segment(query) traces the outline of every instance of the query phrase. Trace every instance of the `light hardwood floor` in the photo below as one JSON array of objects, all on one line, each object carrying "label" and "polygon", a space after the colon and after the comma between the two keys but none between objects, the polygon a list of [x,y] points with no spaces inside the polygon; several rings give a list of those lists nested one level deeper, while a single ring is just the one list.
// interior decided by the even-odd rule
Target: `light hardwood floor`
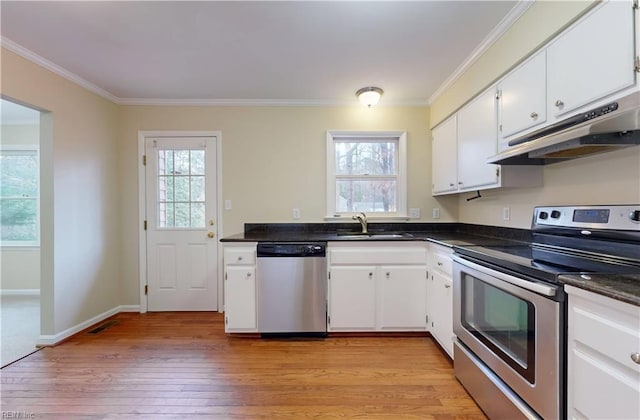
[{"label": "light hardwood floor", "polygon": [[34,414],[33,418],[59,419],[146,418],[150,419],[187,418],[210,419],[485,419],[484,415],[454,377],[451,363],[430,337],[334,337],[323,340],[283,340],[231,337],[224,334],[222,313],[178,313],[120,314],[113,318],[119,322],[95,336],[84,331],[59,346],[44,349],[3,369],[1,373],[1,411]]}]

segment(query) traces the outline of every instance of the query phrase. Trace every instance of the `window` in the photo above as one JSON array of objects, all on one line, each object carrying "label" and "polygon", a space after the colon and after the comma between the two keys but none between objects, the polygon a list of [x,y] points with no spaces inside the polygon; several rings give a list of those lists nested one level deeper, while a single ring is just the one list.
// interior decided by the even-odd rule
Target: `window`
[{"label": "window", "polygon": [[205,150],[173,150],[163,149],[158,151],[158,228],[205,228]]},{"label": "window", "polygon": [[0,150],[0,208],[1,226],[0,243],[4,246],[39,246],[39,162],[37,146],[3,146]]},{"label": "window", "polygon": [[375,216],[406,217],[406,132],[348,132],[328,131],[327,136],[327,217],[339,217],[360,212]]}]

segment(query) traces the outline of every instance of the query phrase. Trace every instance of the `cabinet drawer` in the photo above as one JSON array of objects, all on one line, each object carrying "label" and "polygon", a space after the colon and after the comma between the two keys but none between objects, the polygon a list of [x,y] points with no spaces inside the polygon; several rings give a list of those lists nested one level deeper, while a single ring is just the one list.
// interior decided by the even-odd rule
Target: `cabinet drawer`
[{"label": "cabinet drawer", "polygon": [[452,268],[452,260],[450,255],[438,252],[433,254],[433,269],[439,271],[447,276],[452,277],[453,273]]},{"label": "cabinet drawer", "polygon": [[254,265],[256,262],[256,247],[239,247],[237,248],[225,248],[224,253],[224,263],[228,265]]},{"label": "cabinet drawer", "polygon": [[[601,356],[636,372],[640,372],[640,366],[631,359],[631,353],[640,353],[640,327],[637,320],[640,316],[640,309],[631,305],[609,299],[614,306],[610,307],[601,306],[592,301],[571,296],[573,303],[570,307],[569,321],[573,324],[573,341],[597,352]],[[623,310],[630,307],[629,311]],[[618,308],[624,309],[619,311]]]},{"label": "cabinet drawer", "polygon": [[426,265],[427,260],[426,247],[420,247],[395,246],[391,247],[362,247],[329,249],[330,265],[343,264],[350,264],[354,265],[365,264],[411,264]]}]

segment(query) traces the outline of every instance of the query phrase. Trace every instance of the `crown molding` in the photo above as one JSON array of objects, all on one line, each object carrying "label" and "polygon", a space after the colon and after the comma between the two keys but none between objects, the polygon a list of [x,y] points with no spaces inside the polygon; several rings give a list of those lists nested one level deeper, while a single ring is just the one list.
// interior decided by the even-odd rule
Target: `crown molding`
[{"label": "crown molding", "polygon": [[[118,100],[118,104],[125,105],[148,106],[222,106],[249,107],[253,106],[258,107],[332,107],[357,106],[363,106],[355,100],[305,100],[299,99],[273,100],[251,99],[172,99],[150,98],[122,98]],[[397,106],[418,107],[427,107],[427,101],[406,101],[408,102],[382,103],[378,103],[375,107]]]},{"label": "crown molding", "polygon": [[470,55],[444,82],[433,94],[426,103],[430,106],[443,92],[454,84],[495,42],[503,36],[506,32],[533,4],[536,0],[520,0],[517,5],[513,8],[487,36]]},{"label": "crown molding", "polygon": [[32,51],[18,44],[3,36],[0,39],[0,45],[8,50],[13,52],[22,57],[82,87],[114,103],[118,103],[119,98],[107,91],[60,66],[46,59]]}]

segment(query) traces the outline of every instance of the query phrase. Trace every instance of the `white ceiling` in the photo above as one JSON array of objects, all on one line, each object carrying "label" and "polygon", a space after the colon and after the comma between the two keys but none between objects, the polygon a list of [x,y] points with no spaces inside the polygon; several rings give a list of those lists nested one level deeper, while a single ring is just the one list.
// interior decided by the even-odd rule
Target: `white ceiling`
[{"label": "white ceiling", "polygon": [[473,55],[486,39],[523,7],[516,1],[312,1],[143,1],[133,2],[111,1],[50,1],[40,2],[3,0],[0,4],[2,44],[45,64],[119,103],[223,103],[342,104],[355,102],[355,90],[365,86],[380,86],[385,92],[381,104],[426,104],[438,89]]}]

